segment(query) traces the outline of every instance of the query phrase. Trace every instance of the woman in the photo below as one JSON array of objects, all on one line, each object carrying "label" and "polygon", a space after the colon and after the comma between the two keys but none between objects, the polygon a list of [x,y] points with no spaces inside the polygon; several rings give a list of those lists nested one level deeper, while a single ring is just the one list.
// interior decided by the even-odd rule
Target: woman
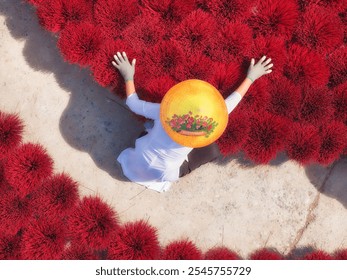
[{"label": "woman", "polygon": [[[214,143],[204,148],[192,148],[183,146],[173,141],[163,128],[160,119],[160,104],[148,102],[139,99],[136,93],[134,82],[134,78],[136,58],[130,63],[125,52],[117,52],[112,63],[120,72],[125,81],[127,98],[126,103],[132,111],[147,118],[154,120],[154,126],[148,133],[148,134],[137,139],[135,145],[135,149],[129,148],[121,152],[117,160],[121,165],[125,176],[132,181],[145,186],[150,189],[160,192],[168,191],[172,183],[201,165],[217,158],[219,154],[218,146]],[[252,59],[248,70],[247,76],[241,84],[225,101],[229,115],[246,93],[253,82],[257,79],[264,75],[272,72],[272,68],[271,59],[264,56],[255,64],[255,59]]]}]

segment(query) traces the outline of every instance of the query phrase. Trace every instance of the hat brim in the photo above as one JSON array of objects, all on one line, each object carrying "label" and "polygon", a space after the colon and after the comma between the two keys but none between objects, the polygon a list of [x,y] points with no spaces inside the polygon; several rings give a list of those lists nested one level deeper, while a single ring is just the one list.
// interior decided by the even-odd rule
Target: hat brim
[{"label": "hat brim", "polygon": [[168,91],[161,102],[160,113],[160,119],[163,127],[172,140],[181,145],[195,148],[207,146],[217,140],[223,133],[226,128],[228,120],[227,108],[224,99],[217,89],[210,84],[204,81],[195,79],[190,79],[177,84]]}]

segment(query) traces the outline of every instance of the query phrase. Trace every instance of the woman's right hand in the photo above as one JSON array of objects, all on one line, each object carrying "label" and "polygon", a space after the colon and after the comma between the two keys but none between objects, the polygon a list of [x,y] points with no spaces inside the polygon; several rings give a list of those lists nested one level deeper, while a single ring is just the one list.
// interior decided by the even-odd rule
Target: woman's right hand
[{"label": "woman's right hand", "polygon": [[255,64],[254,58],[252,58],[251,63],[248,70],[247,75],[247,77],[253,81],[253,82],[257,79],[264,75],[272,72],[271,67],[272,69],[273,64],[268,64],[271,62],[271,58],[268,58],[265,62],[266,56],[264,56]]}]

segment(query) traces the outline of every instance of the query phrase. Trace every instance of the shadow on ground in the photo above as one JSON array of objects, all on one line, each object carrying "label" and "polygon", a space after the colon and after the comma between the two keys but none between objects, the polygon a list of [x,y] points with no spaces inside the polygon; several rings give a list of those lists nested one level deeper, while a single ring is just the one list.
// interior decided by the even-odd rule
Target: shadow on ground
[{"label": "shadow on ground", "polygon": [[298,260],[303,259],[305,255],[311,253],[317,249],[312,246],[302,246],[304,247],[300,247],[296,248],[289,253],[286,257],[288,258],[286,259],[296,259]]},{"label": "shadow on ground", "polygon": [[[115,159],[124,148],[134,145],[135,139],[143,129],[143,125],[138,121],[119,98],[113,95],[106,89],[99,86],[90,75],[90,71],[64,62],[56,45],[57,37],[41,28],[38,22],[34,7],[22,0],[15,0],[7,1],[1,0],[0,5],[0,13],[6,17],[6,24],[13,37],[19,40],[25,40],[25,46],[23,52],[26,61],[34,70],[54,74],[59,86],[71,94],[69,103],[62,115],[60,121],[60,131],[66,142],[76,149],[88,152],[98,167],[107,172],[113,177],[119,180],[127,180],[122,174],[121,168]],[[338,200],[347,208],[347,161],[345,157],[336,163],[332,172],[324,187],[323,193]],[[305,167],[307,176],[319,192],[323,182],[331,167],[324,167],[320,165],[313,164]],[[235,155],[224,158],[220,157],[215,163],[225,165],[235,159],[243,168],[253,168],[257,164],[247,159],[241,151]],[[273,166],[279,166],[288,161],[286,154],[282,152],[269,164]]]},{"label": "shadow on ground", "polygon": [[98,167],[107,172],[115,179],[128,181],[123,175],[120,166],[116,160],[121,151],[130,146],[134,145],[136,137],[143,131],[143,126],[126,107],[123,101],[106,89],[101,87],[94,81],[88,69],[82,69],[76,65],[72,65],[64,61],[56,45],[57,41],[57,36],[43,29],[38,23],[36,8],[22,0],[14,0],[8,1],[0,0],[0,13],[6,17],[6,25],[14,38],[21,41],[25,41],[23,52],[26,61],[34,70],[46,73],[53,73],[59,86],[70,93],[70,100],[60,119],[60,131],[66,142],[76,149],[88,152]]},{"label": "shadow on ground", "polygon": [[[306,167],[306,173],[311,182],[321,193],[337,200],[347,209],[347,157],[345,156],[339,160],[327,167],[324,167],[320,165],[311,165]],[[325,181],[321,179],[322,175],[327,171],[325,170],[331,170],[329,176]]]}]

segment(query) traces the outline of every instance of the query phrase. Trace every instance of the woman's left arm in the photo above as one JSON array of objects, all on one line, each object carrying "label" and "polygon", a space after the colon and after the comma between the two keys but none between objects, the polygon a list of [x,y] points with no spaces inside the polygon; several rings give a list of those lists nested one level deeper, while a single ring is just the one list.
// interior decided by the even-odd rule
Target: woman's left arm
[{"label": "woman's left arm", "polygon": [[115,61],[112,61],[113,66],[117,68],[122,76],[125,82],[126,88],[126,93],[127,97],[131,95],[133,93],[135,93],[134,77],[135,71],[136,59],[133,59],[131,65],[130,63],[127,56],[125,52],[119,53],[121,52],[117,52],[117,54],[113,56]]},{"label": "woman's left arm", "polygon": [[122,53],[118,52],[114,57],[115,61],[112,61],[112,63],[120,72],[125,81],[126,93],[127,96],[126,103],[131,110],[135,113],[151,119],[155,119],[159,117],[160,108],[160,104],[156,103],[147,102],[139,99],[135,89],[134,79],[136,59],[133,59],[131,65],[128,59],[125,52]]}]

